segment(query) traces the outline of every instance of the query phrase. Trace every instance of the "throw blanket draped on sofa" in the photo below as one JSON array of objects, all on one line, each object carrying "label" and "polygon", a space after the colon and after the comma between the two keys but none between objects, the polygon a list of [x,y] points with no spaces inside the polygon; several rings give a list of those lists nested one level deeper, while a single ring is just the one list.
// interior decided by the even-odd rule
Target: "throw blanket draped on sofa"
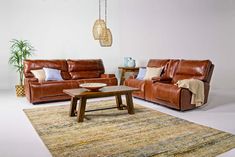
[{"label": "throw blanket draped on sofa", "polygon": [[191,104],[195,104],[197,107],[202,105],[204,102],[204,84],[201,80],[193,79],[183,79],[185,80],[181,80],[177,81],[176,85],[181,88],[185,88],[189,89],[192,93]]}]

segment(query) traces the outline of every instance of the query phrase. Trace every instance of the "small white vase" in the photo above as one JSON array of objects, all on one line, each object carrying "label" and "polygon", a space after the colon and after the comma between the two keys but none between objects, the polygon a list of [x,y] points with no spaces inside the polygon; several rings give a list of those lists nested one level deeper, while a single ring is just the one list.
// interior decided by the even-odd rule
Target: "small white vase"
[{"label": "small white vase", "polygon": [[135,67],[136,65],[135,60],[133,59],[129,59],[128,62],[128,67]]}]

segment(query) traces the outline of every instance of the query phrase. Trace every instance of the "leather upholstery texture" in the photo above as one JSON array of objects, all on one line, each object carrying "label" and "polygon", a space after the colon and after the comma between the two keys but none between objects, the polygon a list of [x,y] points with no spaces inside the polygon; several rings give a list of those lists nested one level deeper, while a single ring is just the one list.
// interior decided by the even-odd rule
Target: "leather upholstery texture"
[{"label": "leather upholstery texture", "polygon": [[192,93],[187,89],[177,87],[175,84],[178,80],[187,79],[193,78],[198,79],[204,82],[204,91],[205,99],[204,97],[205,102],[203,103],[207,103],[210,87],[210,82],[213,72],[214,66],[210,60],[195,60],[163,59],[150,59],[147,66],[154,67],[160,67],[164,66],[164,70],[159,78],[155,77],[151,80],[138,80],[134,77],[130,77],[125,80],[124,84],[128,86],[135,87],[141,89],[141,93],[134,93],[133,96],[139,98],[172,108],[174,109],[183,111],[192,109],[197,107],[193,104],[191,104],[191,99]]},{"label": "leather upholstery texture", "polygon": [[100,75],[104,73],[104,68],[103,63],[101,59],[97,59],[99,60],[69,60],[67,61],[68,65],[68,69],[70,76],[71,74],[72,79],[90,78],[99,78],[100,76]]},{"label": "leather upholstery texture", "polygon": [[181,60],[172,60],[174,59],[171,60],[166,64],[163,75],[162,74],[162,79],[173,79],[173,77],[176,71],[178,65],[180,61]]},{"label": "leather upholstery texture", "polygon": [[[24,73],[25,79],[24,81],[26,97],[32,103],[37,103],[70,99],[70,96],[66,95],[63,91],[64,89],[79,88],[79,84],[84,83],[92,83],[90,82],[105,83],[110,86],[117,85],[117,79],[114,74],[104,74],[104,68],[103,63],[101,59],[88,59],[86,60],[24,60]],[[52,68],[56,69],[61,70],[61,75],[64,80],[60,81],[51,81],[39,82],[30,71],[37,69],[42,69],[43,67]]]},{"label": "leather upholstery texture", "polygon": [[68,66],[66,60],[25,60],[24,63],[24,72],[25,78],[35,77],[34,76],[30,71],[33,70],[42,69],[43,67],[48,68],[53,68],[59,70],[61,70],[61,74],[63,79],[67,80],[71,79],[71,77],[68,72]]},{"label": "leather upholstery texture", "polygon": [[124,85],[140,89],[140,91],[136,92],[133,93],[133,96],[143,99],[145,98],[145,81],[141,80],[140,80],[129,78],[128,80],[124,81]]},{"label": "leather upholstery texture", "polygon": [[150,59],[147,65],[147,67],[157,67],[157,68],[161,67],[166,66],[166,65],[169,61],[169,59]]},{"label": "leather upholstery texture", "polygon": [[194,79],[198,79],[202,81],[206,81],[208,77],[209,72],[212,62],[208,60],[199,61],[193,60],[181,60],[176,71],[176,73],[173,79],[173,82],[177,82],[178,80],[194,78]]}]

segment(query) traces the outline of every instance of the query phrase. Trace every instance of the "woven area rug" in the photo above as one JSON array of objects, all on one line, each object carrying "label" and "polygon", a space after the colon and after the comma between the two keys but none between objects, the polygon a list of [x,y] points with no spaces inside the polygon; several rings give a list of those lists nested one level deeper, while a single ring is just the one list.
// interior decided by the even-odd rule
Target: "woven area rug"
[{"label": "woven area rug", "polygon": [[[68,117],[69,105],[63,105],[65,106],[42,107],[24,110],[39,135],[54,157],[71,157],[114,156],[128,157],[165,156],[197,156],[195,157],[205,156],[209,157],[218,155],[235,147],[235,136],[231,134],[211,128],[200,125],[178,118],[150,109],[135,104],[135,114],[131,115],[127,114],[127,110],[119,110],[115,109],[92,112],[86,112],[86,118],[83,123],[77,123],[76,117]],[[92,109],[115,106],[115,102],[111,100],[87,103],[87,109]]]}]

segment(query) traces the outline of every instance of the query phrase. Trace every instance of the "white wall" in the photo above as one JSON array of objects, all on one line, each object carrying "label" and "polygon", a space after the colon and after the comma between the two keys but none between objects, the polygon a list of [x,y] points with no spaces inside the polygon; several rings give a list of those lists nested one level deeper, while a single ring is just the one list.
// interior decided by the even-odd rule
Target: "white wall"
[{"label": "white wall", "polygon": [[[8,65],[8,60],[10,52],[9,49],[10,45],[9,41],[14,38],[21,39],[26,39],[30,41],[36,50],[35,54],[32,58],[49,59],[90,58],[103,58],[107,73],[116,72],[116,67],[119,63],[119,33],[118,1],[112,0],[108,0],[108,26],[110,27],[114,37],[113,46],[110,48],[104,48],[100,47],[98,41],[93,40],[92,32],[92,28],[95,21],[98,17],[98,0],[0,0],[0,68],[1,75],[0,80],[0,89],[13,88],[18,81],[18,77],[12,67]],[[104,7],[104,1],[102,0],[102,4]]]},{"label": "white wall", "polygon": [[120,11],[120,41],[121,57],[130,56],[137,60],[140,65],[146,65],[148,58],[172,58],[195,59],[210,59],[215,64],[215,68],[212,80],[212,88],[235,88],[234,80],[235,80],[235,29],[235,0],[121,0]]},{"label": "white wall", "polygon": [[215,69],[212,80],[212,88],[235,88],[233,81],[235,78],[235,64],[234,60],[235,56],[235,0],[108,0],[109,18],[108,24],[112,31],[114,38],[114,42],[112,48],[101,48],[96,40],[94,42],[91,32],[93,24],[98,15],[98,0],[0,0],[0,71],[1,75],[0,80],[0,88],[13,88],[17,81],[17,76],[12,68],[8,65],[9,51],[9,41],[13,38],[29,40],[37,50],[33,58],[53,59],[80,58],[103,58],[107,73],[117,73],[117,66],[121,65],[124,56],[130,56],[137,60],[139,65],[146,65],[148,59],[153,58],[173,58],[196,59],[211,59],[215,65]]}]

